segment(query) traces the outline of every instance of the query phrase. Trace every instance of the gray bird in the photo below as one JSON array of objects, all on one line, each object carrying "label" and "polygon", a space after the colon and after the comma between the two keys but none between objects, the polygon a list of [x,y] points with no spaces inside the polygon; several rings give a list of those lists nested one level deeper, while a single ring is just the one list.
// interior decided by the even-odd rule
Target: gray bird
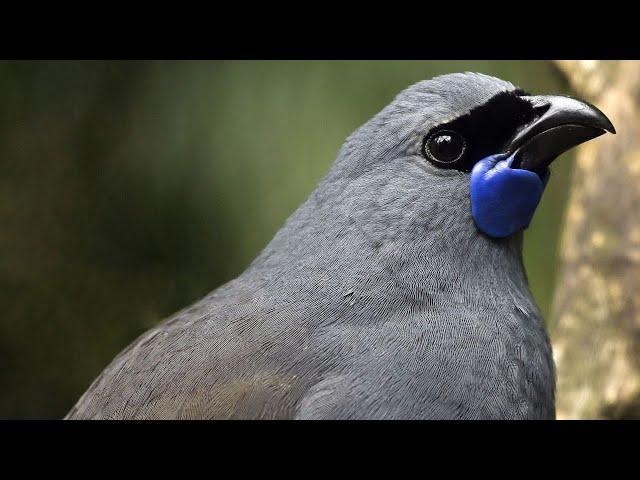
[{"label": "gray bird", "polygon": [[66,416],[70,419],[553,419],[555,376],[550,344],[541,317],[530,292],[522,260],[522,237],[547,182],[549,164],[563,151],[615,128],[593,105],[566,97],[529,95],[505,81],[478,73],[442,75],[410,86],[345,141],[330,171],[243,274],[139,337],[110,363]]}]

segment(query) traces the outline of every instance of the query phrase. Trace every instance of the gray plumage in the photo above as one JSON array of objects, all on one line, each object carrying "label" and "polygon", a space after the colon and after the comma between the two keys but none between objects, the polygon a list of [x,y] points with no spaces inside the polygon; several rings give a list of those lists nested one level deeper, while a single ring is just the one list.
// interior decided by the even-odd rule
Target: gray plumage
[{"label": "gray plumage", "polygon": [[522,261],[522,234],[495,241],[478,232],[471,217],[468,173],[437,168],[425,161],[420,152],[422,138],[432,127],[465,114],[501,92],[514,91],[514,85],[492,77],[467,73],[439,77],[413,85],[347,139],[330,171],[243,274],[139,337],[112,361],[68,414],[69,419],[244,418],[367,419],[520,419],[554,418],[554,370],[548,338],[540,315],[530,293]]}]

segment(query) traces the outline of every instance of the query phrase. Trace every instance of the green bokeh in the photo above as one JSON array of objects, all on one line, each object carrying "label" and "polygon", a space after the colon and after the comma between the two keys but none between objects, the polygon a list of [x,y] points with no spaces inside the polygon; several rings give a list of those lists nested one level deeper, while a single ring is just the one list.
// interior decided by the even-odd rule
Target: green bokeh
[{"label": "green bokeh", "polygon": [[[409,84],[434,75],[457,71],[477,71],[505,78],[535,93],[566,93],[567,87],[548,62],[460,61],[299,61],[235,62],[0,62],[0,309],[0,418],[52,418],[63,416],[102,368],[138,334],[242,271],[327,171],[344,139]],[[571,160],[558,161],[551,181],[525,242],[526,261],[534,294],[546,314],[552,297],[558,233],[566,199]]]}]

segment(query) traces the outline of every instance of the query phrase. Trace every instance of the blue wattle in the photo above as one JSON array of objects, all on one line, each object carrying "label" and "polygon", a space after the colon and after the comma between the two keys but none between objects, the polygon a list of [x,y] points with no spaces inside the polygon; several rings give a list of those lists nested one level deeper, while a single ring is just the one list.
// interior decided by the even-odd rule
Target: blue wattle
[{"label": "blue wattle", "polygon": [[492,155],[478,162],[472,170],[470,183],[471,205],[472,215],[478,228],[487,235],[498,238],[506,237],[528,226],[539,203],[549,177],[548,170],[543,180],[534,172],[522,169],[510,168],[513,157],[506,158],[500,155]]}]

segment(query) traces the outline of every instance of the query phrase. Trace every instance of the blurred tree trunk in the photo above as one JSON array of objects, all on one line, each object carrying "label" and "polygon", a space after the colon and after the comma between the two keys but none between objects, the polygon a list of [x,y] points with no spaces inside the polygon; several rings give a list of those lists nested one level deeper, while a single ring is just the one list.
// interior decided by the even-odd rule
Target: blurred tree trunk
[{"label": "blurred tree trunk", "polygon": [[552,317],[552,339],[557,368],[557,418],[640,418],[640,61],[555,61],[556,66],[565,74],[575,93],[597,106],[610,118],[617,131],[617,135],[605,135],[579,147],[560,250],[561,262]]}]

